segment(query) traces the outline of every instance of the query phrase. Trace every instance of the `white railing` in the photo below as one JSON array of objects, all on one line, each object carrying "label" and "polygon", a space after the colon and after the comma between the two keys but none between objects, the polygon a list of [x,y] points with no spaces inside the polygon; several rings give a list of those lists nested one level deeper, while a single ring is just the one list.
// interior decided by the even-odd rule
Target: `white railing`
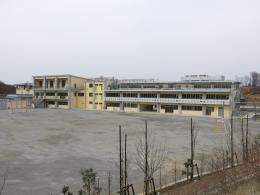
[{"label": "white railing", "polygon": [[136,102],[155,103],[165,103],[184,104],[200,104],[219,105],[223,105],[224,102],[224,105],[229,105],[231,101],[227,100],[217,100],[199,99],[178,99],[160,98],[135,98],[117,97],[104,97],[104,101],[109,102]]},{"label": "white railing", "polygon": [[58,87],[49,88],[45,87],[47,88],[44,87],[40,88],[34,88],[35,91],[45,91],[43,90],[51,91],[66,90],[70,89],[69,88],[68,86],[64,86],[66,87],[62,87],[56,88]]},{"label": "white railing", "polygon": [[146,91],[155,92],[167,92],[171,91],[176,92],[188,92],[192,91],[199,92],[230,92],[233,90],[229,88],[121,88],[119,89],[105,90],[105,92],[112,92],[129,91],[148,92]]}]

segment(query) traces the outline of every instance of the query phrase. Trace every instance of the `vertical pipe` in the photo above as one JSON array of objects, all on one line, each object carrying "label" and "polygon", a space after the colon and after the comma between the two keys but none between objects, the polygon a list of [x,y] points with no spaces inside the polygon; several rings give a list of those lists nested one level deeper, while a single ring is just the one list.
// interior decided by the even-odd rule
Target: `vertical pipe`
[{"label": "vertical pipe", "polygon": [[120,169],[120,178],[119,176],[120,182],[120,193],[119,194],[121,195],[122,191],[122,156],[121,151],[122,153],[121,144],[122,146],[121,139],[121,125],[119,125],[119,155]]},{"label": "vertical pipe", "polygon": [[147,120],[145,120],[145,195],[148,195],[148,148],[147,133],[148,135],[147,130]]}]

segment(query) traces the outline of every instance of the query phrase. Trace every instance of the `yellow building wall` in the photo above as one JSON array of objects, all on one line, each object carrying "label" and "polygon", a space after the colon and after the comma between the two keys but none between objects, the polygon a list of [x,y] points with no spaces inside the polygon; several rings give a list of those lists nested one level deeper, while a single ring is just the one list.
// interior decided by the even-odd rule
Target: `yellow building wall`
[{"label": "yellow building wall", "polygon": [[202,116],[203,115],[202,111],[198,111],[186,110],[182,110],[182,114],[184,115],[191,116]]},{"label": "yellow building wall", "polygon": [[138,108],[125,107],[124,110],[126,112],[138,112]]},{"label": "yellow building wall", "polygon": [[30,89],[16,88],[16,94],[19,95],[33,95],[33,91],[34,90]]},{"label": "yellow building wall", "polygon": [[107,107],[107,110],[110,111],[120,111],[120,107]]}]

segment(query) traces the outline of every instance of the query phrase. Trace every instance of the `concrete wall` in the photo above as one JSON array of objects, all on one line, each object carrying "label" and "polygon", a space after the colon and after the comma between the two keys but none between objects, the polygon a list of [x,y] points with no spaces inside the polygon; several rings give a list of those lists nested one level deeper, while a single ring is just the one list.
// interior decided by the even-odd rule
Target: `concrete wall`
[{"label": "concrete wall", "polygon": [[124,107],[124,111],[127,112],[138,112],[138,108]]},{"label": "concrete wall", "polygon": [[107,107],[107,110],[110,111],[120,111],[120,107]]}]

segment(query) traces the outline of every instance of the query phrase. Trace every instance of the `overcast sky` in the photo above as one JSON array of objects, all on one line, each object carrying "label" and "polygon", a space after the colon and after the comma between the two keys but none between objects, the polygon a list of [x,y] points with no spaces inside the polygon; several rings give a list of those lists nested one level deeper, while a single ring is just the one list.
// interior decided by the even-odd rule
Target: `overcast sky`
[{"label": "overcast sky", "polygon": [[118,78],[157,78],[164,81],[179,80],[182,75],[189,74],[199,74],[222,75],[232,79],[237,75],[244,75],[254,70],[260,72],[260,0],[90,0],[0,0],[0,80],[9,83],[15,83],[31,81],[31,75],[58,74],[73,74],[87,77],[108,76],[114,76]]}]

